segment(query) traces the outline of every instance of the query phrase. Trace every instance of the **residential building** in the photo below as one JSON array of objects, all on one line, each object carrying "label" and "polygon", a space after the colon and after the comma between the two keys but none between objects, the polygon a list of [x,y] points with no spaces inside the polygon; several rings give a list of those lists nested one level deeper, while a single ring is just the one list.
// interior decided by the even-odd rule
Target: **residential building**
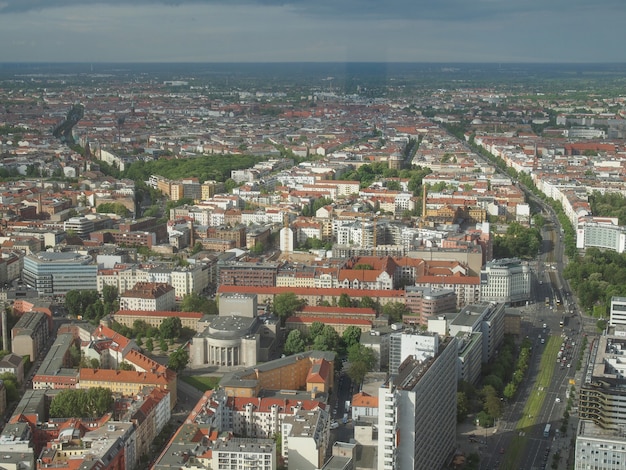
[{"label": "residential building", "polygon": [[204,316],[204,314],[197,312],[160,311],[127,310],[120,310],[112,315],[112,320],[129,328],[133,328],[134,322],[138,320],[142,321],[152,327],[159,328],[162,322],[167,318],[178,317],[181,321],[182,327],[198,331],[198,326],[200,321]]},{"label": "residential building", "polygon": [[582,384],[579,391],[579,415],[581,419],[593,421],[597,425],[604,429],[622,432],[626,424],[626,364],[623,359],[626,348],[626,327],[618,325],[601,336],[592,343],[590,354]]},{"label": "residential building", "polygon": [[23,356],[13,353],[9,353],[0,360],[0,373],[10,373],[16,376],[18,384],[22,384],[24,377],[24,361]]},{"label": "residential building", "polygon": [[585,249],[591,247],[596,247],[602,249],[608,249],[620,253],[626,252],[626,227],[618,225],[618,220],[614,218],[586,217],[581,220],[578,224],[576,232],[576,247],[579,249]]},{"label": "residential building", "polygon": [[12,352],[20,357],[28,355],[31,362],[35,362],[39,358],[39,354],[43,351],[49,338],[50,330],[51,318],[39,311],[30,311],[24,313],[20,318],[16,324],[11,330],[11,342]]},{"label": "residential building", "polygon": [[411,310],[412,315],[405,315],[402,322],[420,326],[428,324],[428,319],[443,313],[452,312],[456,310],[457,300],[455,292],[451,289],[443,289],[437,290],[426,287],[408,286],[405,289],[406,306]]},{"label": "residential building", "polygon": [[412,356],[415,360],[424,361],[435,356],[439,350],[439,335],[427,332],[416,332],[412,330],[404,330],[397,332],[390,333],[389,351],[389,370],[390,374],[396,374],[400,366],[408,356]]},{"label": "residential building", "polygon": [[329,442],[330,432],[330,416],[328,412],[320,408],[310,411],[300,410],[293,415],[284,417],[281,429],[282,443],[282,455],[286,462],[288,467],[300,470],[316,470],[322,467],[324,463]]},{"label": "residential building", "polygon": [[485,302],[480,302],[475,304],[466,306],[448,322],[449,334],[455,337],[459,332],[470,333],[474,333],[478,332],[482,333],[482,362],[486,363],[495,357],[496,350],[504,338],[505,310],[504,304],[500,304]]},{"label": "residential building", "polygon": [[442,468],[451,457],[456,447],[456,405],[457,383],[456,369],[457,353],[456,338],[452,337],[441,341],[436,356],[422,362],[409,356],[397,371],[379,388],[378,405],[378,470],[413,469],[417,470]]},{"label": "residential building", "polygon": [[174,309],[176,303],[175,290],[171,285],[165,283],[145,282],[137,282],[133,288],[128,290],[120,295],[120,310],[169,311]]}]

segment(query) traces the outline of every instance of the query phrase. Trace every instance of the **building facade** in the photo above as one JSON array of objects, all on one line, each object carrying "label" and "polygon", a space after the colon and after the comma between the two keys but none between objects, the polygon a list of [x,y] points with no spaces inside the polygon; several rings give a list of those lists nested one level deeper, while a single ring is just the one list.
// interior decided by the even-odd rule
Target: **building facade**
[{"label": "building facade", "polygon": [[26,284],[44,295],[64,295],[71,290],[96,290],[97,266],[91,256],[72,252],[40,252],[36,254],[30,254],[24,258],[24,264],[23,279]]},{"label": "building facade", "polygon": [[485,267],[481,272],[481,301],[504,303],[508,305],[524,303],[530,299],[531,275],[530,267],[526,263],[522,263],[519,259],[500,259],[488,262]]},{"label": "building facade", "polygon": [[378,433],[378,470],[413,469],[417,470],[442,468],[456,448],[456,400],[457,386],[456,369],[457,347],[455,338],[449,338],[441,342],[437,356],[422,362],[409,357],[402,365],[397,374],[392,376],[379,390]]}]

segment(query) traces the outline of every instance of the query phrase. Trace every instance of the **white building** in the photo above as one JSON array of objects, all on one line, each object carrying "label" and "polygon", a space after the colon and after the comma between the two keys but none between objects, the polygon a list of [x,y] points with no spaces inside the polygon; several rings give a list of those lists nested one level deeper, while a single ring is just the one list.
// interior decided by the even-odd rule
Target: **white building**
[{"label": "white building", "polygon": [[531,271],[529,266],[518,259],[504,259],[494,260],[487,263],[484,269],[481,270],[481,300],[487,302],[498,302],[508,304],[517,304],[525,302],[530,299],[531,277]]},{"label": "white building", "polygon": [[620,470],[626,467],[626,436],[623,431],[608,431],[595,424],[593,421],[585,420],[580,420],[578,424],[575,451],[574,470]]},{"label": "white building", "polygon": [[504,338],[504,320],[505,308],[504,304],[500,304],[481,302],[464,307],[449,323],[449,335],[456,336],[460,333],[482,333],[482,362],[485,363],[494,357],[496,350]]},{"label": "white building", "polygon": [[329,442],[330,430],[330,419],[327,411],[320,409],[309,411],[299,411],[292,416],[288,416],[284,418],[281,430],[283,450],[282,454],[290,468],[301,470],[317,470],[323,466]]},{"label": "white building", "polygon": [[394,374],[407,357],[412,356],[417,360],[424,361],[435,356],[439,348],[439,335],[426,332],[415,333],[404,330],[390,334],[389,353],[389,370],[391,374]]},{"label": "white building", "polygon": [[603,249],[609,249],[622,254],[626,249],[626,227],[617,225],[617,219],[613,218],[595,218],[591,220],[583,220],[577,225],[576,238],[576,245],[578,249],[585,249],[589,247],[595,247]]},{"label": "white building", "polygon": [[393,376],[379,389],[378,436],[378,470],[417,470],[442,468],[455,450],[456,444],[456,418],[457,406],[456,399],[457,387],[456,364],[457,353],[456,338],[448,338],[441,342],[437,356],[423,362],[408,358],[402,365],[398,374]]},{"label": "white building", "polygon": [[626,325],[626,297],[622,297],[612,296],[611,301],[609,326]]}]

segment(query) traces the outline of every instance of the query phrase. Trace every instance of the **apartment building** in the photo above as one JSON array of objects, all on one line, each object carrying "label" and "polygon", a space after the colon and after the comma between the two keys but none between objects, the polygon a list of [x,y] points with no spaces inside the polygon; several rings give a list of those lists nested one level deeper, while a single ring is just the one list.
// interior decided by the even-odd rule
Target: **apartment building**
[{"label": "apartment building", "polygon": [[159,328],[162,322],[167,318],[178,317],[181,321],[182,327],[191,329],[195,331],[199,329],[198,325],[204,314],[196,312],[162,311],[120,310],[112,315],[112,319],[118,323],[127,327],[132,328],[135,321],[140,320],[155,328]]},{"label": "apartment building", "polygon": [[593,342],[582,385],[579,391],[579,415],[582,420],[589,420],[604,429],[622,432],[626,423],[626,395],[624,391],[626,384],[626,363],[623,358],[626,353],[626,327],[618,325],[601,336]]},{"label": "apartment building", "polygon": [[391,333],[389,340],[389,370],[390,374],[396,374],[400,366],[408,356],[412,356],[415,360],[424,361],[430,358],[435,357],[439,350],[439,335],[427,332],[416,332],[412,330],[403,330],[403,331]]},{"label": "apartment building", "polygon": [[35,362],[39,357],[40,354],[44,349],[49,337],[51,318],[47,315],[39,311],[30,311],[23,314],[15,325],[11,330],[11,344],[12,352],[20,357],[28,355],[31,362]]},{"label": "apartment building", "polygon": [[378,470],[413,469],[417,470],[442,468],[456,448],[456,399],[457,387],[456,364],[457,355],[456,338],[448,338],[440,343],[436,356],[421,362],[411,357],[405,360],[396,374],[392,375],[379,389],[378,434]]},{"label": "apartment building", "polygon": [[176,302],[175,289],[170,285],[165,283],[143,282],[138,282],[133,288],[128,290],[120,295],[120,310],[165,311],[170,311],[174,309]]},{"label": "apartment building", "polygon": [[505,305],[485,302],[480,302],[475,304],[466,306],[457,314],[448,321],[449,335],[455,336],[459,333],[482,333],[482,362],[486,363],[493,359],[496,351],[504,338],[505,312]]}]

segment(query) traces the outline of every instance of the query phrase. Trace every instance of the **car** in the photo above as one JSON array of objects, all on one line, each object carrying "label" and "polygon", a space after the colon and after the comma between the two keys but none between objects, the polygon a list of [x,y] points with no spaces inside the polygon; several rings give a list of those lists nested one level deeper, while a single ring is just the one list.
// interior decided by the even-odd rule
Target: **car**
[{"label": "car", "polygon": [[568,363],[567,366],[567,368],[571,368],[571,363]]},{"label": "car", "polygon": [[337,422],[332,422],[330,426],[330,429],[337,429],[339,427],[339,423]]},{"label": "car", "polygon": [[500,454],[504,454],[505,451],[503,447],[501,447],[499,451]]},{"label": "car", "polygon": [[556,397],[555,401],[557,402],[555,403],[560,403],[561,401],[562,400],[558,397]]}]

